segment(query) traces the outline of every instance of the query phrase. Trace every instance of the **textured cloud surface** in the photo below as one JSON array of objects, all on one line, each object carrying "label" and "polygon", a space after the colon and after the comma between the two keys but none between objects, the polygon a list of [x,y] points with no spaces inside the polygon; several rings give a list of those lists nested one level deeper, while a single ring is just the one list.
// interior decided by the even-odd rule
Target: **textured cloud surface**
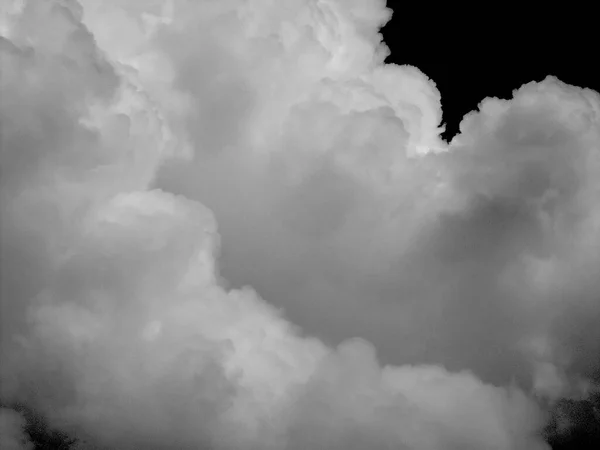
[{"label": "textured cloud surface", "polygon": [[27,450],[32,448],[31,444],[25,434],[23,429],[25,424],[24,418],[13,410],[8,408],[0,408],[0,443],[3,449],[12,450]]},{"label": "textured cloud surface", "polygon": [[[49,424],[75,438],[80,449],[289,449],[524,450],[547,449],[541,432],[547,420],[544,404],[593,392],[598,373],[600,262],[600,101],[597,93],[562,84],[553,78],[523,86],[510,101],[487,99],[463,121],[460,133],[450,145],[440,139],[441,100],[433,82],[415,68],[383,64],[388,53],[377,30],[391,17],[383,1],[299,0],[273,1],[1,1],[1,129],[2,323],[0,399],[4,405],[24,404],[47,417]],[[26,448],[20,415],[4,408],[0,420],[3,442]]]}]

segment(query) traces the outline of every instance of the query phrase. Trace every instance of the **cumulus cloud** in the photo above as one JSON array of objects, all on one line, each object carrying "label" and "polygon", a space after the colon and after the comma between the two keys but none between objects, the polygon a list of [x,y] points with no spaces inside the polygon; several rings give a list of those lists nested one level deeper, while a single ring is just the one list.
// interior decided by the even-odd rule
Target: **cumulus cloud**
[{"label": "cumulus cloud", "polygon": [[[79,448],[350,449],[543,449],[544,402],[588,394],[596,388],[600,336],[592,325],[598,317],[599,211],[599,94],[550,79],[522,86],[510,101],[487,99],[461,123],[461,133],[449,144],[440,139],[441,99],[434,83],[416,68],[383,64],[388,51],[377,32],[392,14],[382,1],[196,1],[7,1],[2,1],[1,156],[2,295],[1,396],[3,404],[25,404],[47,417],[50,425],[77,439]],[[17,437],[21,418],[2,412],[3,435]]]}]

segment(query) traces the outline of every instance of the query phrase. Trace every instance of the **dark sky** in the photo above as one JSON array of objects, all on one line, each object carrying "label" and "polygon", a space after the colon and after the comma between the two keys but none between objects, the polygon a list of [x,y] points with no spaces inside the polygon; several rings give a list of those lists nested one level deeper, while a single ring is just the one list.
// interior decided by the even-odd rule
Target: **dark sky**
[{"label": "dark sky", "polygon": [[[572,19],[565,8],[553,11],[546,17],[534,15],[530,18],[518,17],[514,10],[508,14],[513,16],[488,20],[498,11],[489,11],[486,17],[473,17],[470,23],[463,23],[440,12],[438,20],[427,15],[407,15],[401,6],[392,0],[386,4],[397,12],[383,30],[384,39],[391,52],[386,63],[415,65],[435,82],[441,94],[444,121],[446,125],[445,139],[449,140],[457,133],[460,122],[465,114],[476,109],[485,97],[512,98],[512,91],[531,81],[541,81],[551,74],[568,84],[600,91],[600,67],[597,47],[598,37],[590,36],[595,27],[587,23],[585,12],[581,11]],[[600,448],[600,401],[595,400],[578,402],[565,401],[556,408],[576,409],[579,422],[571,435],[560,439],[548,437],[553,450],[583,450]]]},{"label": "dark sky", "polygon": [[[464,23],[447,16],[438,20],[427,16],[412,20],[406,13],[396,12],[383,31],[384,39],[392,54],[385,60],[389,63],[414,65],[431,78],[441,92],[444,120],[447,124],[445,139],[457,133],[460,121],[465,114],[473,110],[485,97],[512,98],[512,91],[531,81],[540,81],[549,75],[555,76],[565,83],[600,91],[600,65],[598,61],[597,36],[591,36],[594,28],[585,21],[583,14],[574,20],[567,15],[562,19],[563,9],[554,12],[554,16],[523,18],[500,17],[489,21],[487,17],[474,17],[472,23]],[[396,11],[403,11],[395,0],[386,3]]]}]

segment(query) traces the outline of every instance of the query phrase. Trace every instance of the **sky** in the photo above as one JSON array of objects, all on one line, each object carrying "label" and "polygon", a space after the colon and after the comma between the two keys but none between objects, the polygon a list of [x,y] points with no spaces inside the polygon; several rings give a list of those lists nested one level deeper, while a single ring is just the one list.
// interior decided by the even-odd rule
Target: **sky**
[{"label": "sky", "polygon": [[528,64],[498,64],[499,43],[485,55],[459,58],[428,46],[406,27],[401,9],[383,0],[78,0],[0,0],[0,220],[1,238],[0,447],[12,449],[64,448],[78,449],[343,450],[552,450],[588,446],[600,431],[600,281],[600,87],[584,81],[599,77],[584,69],[585,80],[558,68],[576,65],[534,52]]}]

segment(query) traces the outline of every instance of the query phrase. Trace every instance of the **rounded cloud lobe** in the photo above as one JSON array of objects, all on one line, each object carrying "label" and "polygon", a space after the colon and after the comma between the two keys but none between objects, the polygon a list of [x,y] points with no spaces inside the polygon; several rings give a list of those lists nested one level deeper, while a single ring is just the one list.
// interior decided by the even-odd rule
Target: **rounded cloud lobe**
[{"label": "rounded cloud lobe", "polygon": [[[594,393],[598,374],[598,286],[599,243],[600,104],[597,93],[565,85],[553,78],[523,86],[510,101],[488,99],[462,122],[461,133],[449,145],[440,139],[441,98],[433,82],[415,68],[383,64],[388,52],[377,30],[391,17],[383,1],[228,1],[220,2],[50,1],[5,1],[1,5],[2,265],[1,401],[6,405],[24,404],[47,417],[50,425],[77,439],[81,448],[348,449],[544,449],[545,404]],[[27,448],[19,413],[3,408],[0,426],[10,448]]]}]

